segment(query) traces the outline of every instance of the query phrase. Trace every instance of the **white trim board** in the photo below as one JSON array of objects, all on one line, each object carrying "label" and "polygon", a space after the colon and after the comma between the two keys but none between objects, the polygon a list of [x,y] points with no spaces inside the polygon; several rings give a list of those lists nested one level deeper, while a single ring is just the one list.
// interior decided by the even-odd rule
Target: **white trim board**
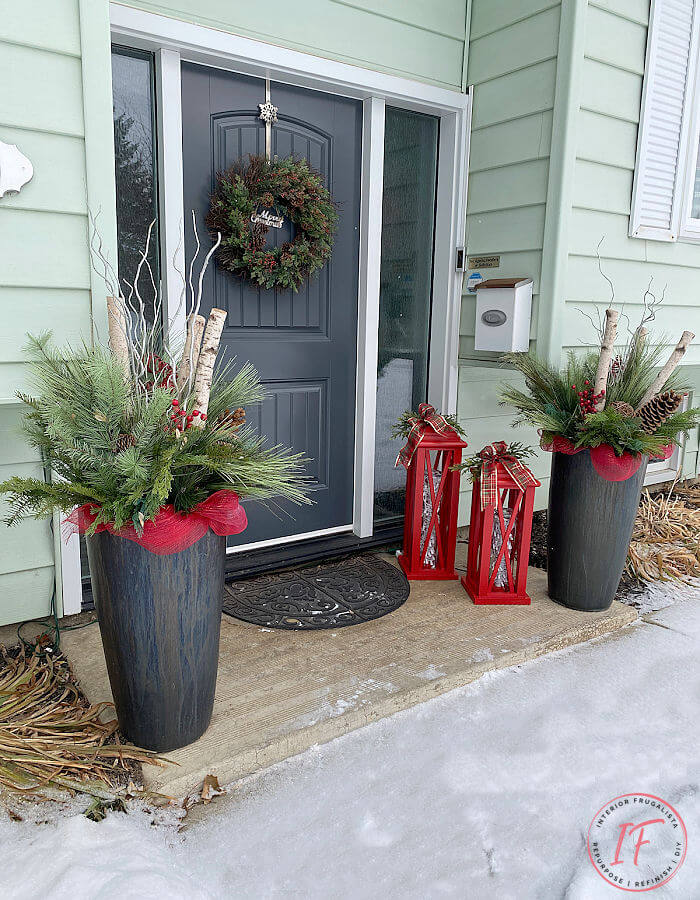
[{"label": "white trim board", "polygon": [[465,111],[469,104],[468,94],[370,70],[243,37],[235,34],[136,9],[113,2],[110,6],[111,31],[132,46],[151,50],[164,48],[179,51],[182,59],[253,75],[363,100],[373,96],[381,96],[395,104],[420,111]]},{"label": "white trim board", "polygon": [[[455,271],[455,248],[464,244],[471,93],[449,90],[315,56],[111,2],[110,11],[113,37],[121,43],[156,52],[160,107],[159,122],[163,160],[160,174],[171,196],[162,198],[161,233],[165,255],[166,291],[175,278],[170,279],[171,254],[178,245],[183,220],[181,138],[181,98],[178,73],[174,69],[183,60],[363,100],[363,144],[360,231],[360,265],[358,295],[358,351],[354,491],[352,531],[360,537],[371,536],[373,528],[374,451],[376,415],[377,341],[381,250],[384,114],[386,104],[440,117],[428,397],[443,412],[456,413],[459,327],[463,273]],[[177,302],[168,298],[169,317]],[[264,542],[242,546],[240,550],[268,544]],[[310,535],[293,535],[288,540],[302,540]]]}]

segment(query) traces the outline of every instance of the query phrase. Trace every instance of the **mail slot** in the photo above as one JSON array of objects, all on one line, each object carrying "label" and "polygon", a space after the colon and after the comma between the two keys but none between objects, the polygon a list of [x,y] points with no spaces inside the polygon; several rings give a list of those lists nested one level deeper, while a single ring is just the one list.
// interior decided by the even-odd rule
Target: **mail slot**
[{"label": "mail slot", "polygon": [[528,351],[531,314],[533,282],[532,278],[523,277],[485,280],[476,285],[476,311],[475,350],[498,352],[515,352]]}]

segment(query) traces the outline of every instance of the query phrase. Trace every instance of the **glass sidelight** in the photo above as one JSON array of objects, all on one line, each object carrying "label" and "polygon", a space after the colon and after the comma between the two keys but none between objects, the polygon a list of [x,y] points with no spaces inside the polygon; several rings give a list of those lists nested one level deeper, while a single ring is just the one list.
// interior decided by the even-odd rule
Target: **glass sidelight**
[{"label": "glass sidelight", "polygon": [[427,387],[431,309],[439,118],[396,108],[387,107],[385,125],[383,215],[382,226],[375,459],[374,515],[377,525],[403,516],[405,492],[405,470],[393,466],[402,442],[391,437],[391,429],[404,409],[415,409],[427,399]]},{"label": "glass sidelight", "polygon": [[[157,195],[154,86],[153,54],[128,48],[112,46],[113,112],[118,243],[118,267],[123,291],[129,292],[129,281],[133,278],[139,264],[151,222],[155,222],[152,232],[147,260],[156,286],[159,280],[158,200]],[[152,321],[154,313],[154,290],[149,272],[144,267],[139,280],[146,316]]]}]

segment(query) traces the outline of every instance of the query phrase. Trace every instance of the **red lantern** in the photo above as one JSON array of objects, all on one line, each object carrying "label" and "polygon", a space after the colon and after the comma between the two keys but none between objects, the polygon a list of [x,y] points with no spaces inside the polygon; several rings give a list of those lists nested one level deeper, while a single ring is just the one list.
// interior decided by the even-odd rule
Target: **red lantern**
[{"label": "red lantern", "polygon": [[473,486],[466,575],[460,580],[475,604],[503,604],[528,605],[531,601],[526,592],[526,586],[535,492],[540,483],[522,463],[508,455],[505,443],[499,442],[481,451],[481,455],[486,454],[481,474],[474,479]]},{"label": "red lantern", "polygon": [[[443,432],[427,433],[423,430],[407,464],[407,478],[403,551],[397,560],[409,580],[449,580],[458,578],[454,565],[455,559],[460,473],[451,468],[461,462],[462,449],[468,445],[452,430],[447,427]],[[431,513],[426,533],[422,535],[424,516],[424,487],[427,483]]]}]

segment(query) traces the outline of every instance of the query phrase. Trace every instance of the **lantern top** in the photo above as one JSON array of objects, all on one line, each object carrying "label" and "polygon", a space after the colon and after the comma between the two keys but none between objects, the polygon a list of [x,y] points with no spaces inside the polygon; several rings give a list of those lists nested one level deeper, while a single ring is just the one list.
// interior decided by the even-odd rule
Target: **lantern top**
[{"label": "lantern top", "polygon": [[[498,485],[499,489],[511,489],[516,488],[523,491],[524,489],[501,460],[496,460],[493,464],[496,468]],[[527,470],[530,474],[531,481],[527,488],[535,488],[541,486],[541,482],[533,476],[529,469]],[[476,477],[479,478],[483,477],[483,473],[475,469],[473,471],[478,473]]]},{"label": "lantern top", "polygon": [[462,439],[456,432],[451,429],[443,433],[438,433],[430,431],[425,431],[422,436],[420,441],[419,448],[426,449],[438,449],[442,450],[451,449],[462,449],[467,447],[467,442]]}]

